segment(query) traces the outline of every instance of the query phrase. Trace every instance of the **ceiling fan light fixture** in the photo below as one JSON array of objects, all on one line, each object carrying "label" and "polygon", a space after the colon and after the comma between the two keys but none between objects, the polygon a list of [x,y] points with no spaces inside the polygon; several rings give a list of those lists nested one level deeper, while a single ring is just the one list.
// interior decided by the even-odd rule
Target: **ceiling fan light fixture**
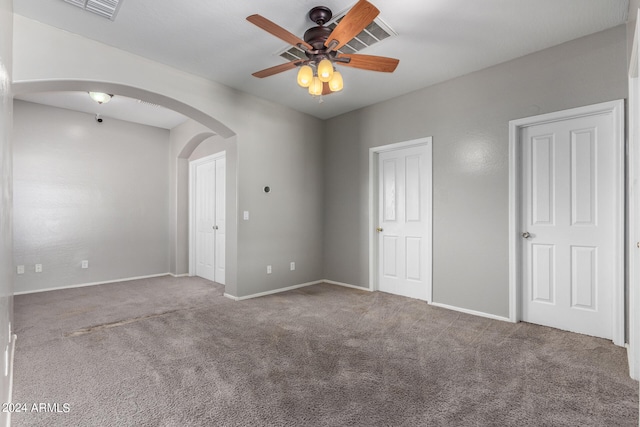
[{"label": "ceiling fan light fixture", "polygon": [[322,59],[318,64],[318,76],[321,82],[329,82],[333,76],[334,70],[333,65],[330,60],[326,59]]},{"label": "ceiling fan light fixture", "polygon": [[308,65],[304,65],[299,68],[297,79],[299,86],[307,88],[312,84],[313,78],[313,69]]},{"label": "ceiling fan light fixture", "polygon": [[96,102],[100,104],[108,103],[114,95],[105,93],[97,92],[89,92],[89,96]]},{"label": "ceiling fan light fixture", "polygon": [[346,43],[360,44],[366,47],[366,43],[372,44],[389,36],[380,34],[381,27],[374,22],[380,12],[374,5],[365,0],[358,0],[356,4],[339,19],[329,25],[324,26],[331,18],[331,10],[323,6],[314,7],[309,13],[309,18],[318,25],[308,29],[302,39],[259,14],[250,15],[246,19],[251,23],[293,46],[288,51],[281,54],[288,62],[253,73],[256,78],[263,78],[299,67],[297,81],[299,86],[308,87],[308,92],[313,96],[320,96],[343,90],[343,79],[341,74],[334,69],[334,63],[360,69],[392,73],[399,63],[397,59],[379,56],[356,54],[357,49]]},{"label": "ceiling fan light fixture", "polygon": [[337,92],[342,90],[343,88],[343,79],[340,72],[338,71],[334,71],[331,80],[328,82],[330,90],[333,92]]},{"label": "ceiling fan light fixture", "polygon": [[323,84],[319,77],[315,76],[312,81],[311,85],[309,87],[309,94],[313,96],[318,96],[322,95],[323,89]]}]

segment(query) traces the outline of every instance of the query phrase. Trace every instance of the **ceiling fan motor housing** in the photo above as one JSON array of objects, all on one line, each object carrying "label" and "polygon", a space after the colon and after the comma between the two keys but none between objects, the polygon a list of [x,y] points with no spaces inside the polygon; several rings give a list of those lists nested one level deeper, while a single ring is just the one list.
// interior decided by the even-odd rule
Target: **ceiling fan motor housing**
[{"label": "ceiling fan motor housing", "polygon": [[321,26],[330,21],[332,17],[332,11],[328,8],[324,6],[318,6],[311,9],[308,15],[311,21],[316,23],[317,25]]},{"label": "ceiling fan motor housing", "polygon": [[322,6],[317,6],[310,10],[308,15],[310,20],[316,23],[318,26],[310,28],[306,31],[303,37],[304,41],[313,47],[314,51],[307,51],[306,54],[309,59],[313,61],[318,62],[323,59],[333,60],[336,56],[336,52],[331,51],[324,45],[333,30],[323,25],[332,18],[332,13],[329,8]]},{"label": "ceiling fan motor housing", "polygon": [[330,28],[322,26],[316,26],[318,27],[313,27],[307,30],[304,35],[304,41],[310,44],[316,50],[323,50],[327,48],[323,45],[327,39],[332,32]]}]

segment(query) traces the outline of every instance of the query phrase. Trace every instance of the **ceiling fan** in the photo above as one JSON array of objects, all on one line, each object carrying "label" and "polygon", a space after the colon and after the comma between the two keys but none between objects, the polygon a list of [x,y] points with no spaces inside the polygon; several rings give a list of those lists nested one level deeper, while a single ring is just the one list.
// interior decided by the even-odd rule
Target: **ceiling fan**
[{"label": "ceiling fan", "polygon": [[371,23],[379,15],[379,10],[372,4],[365,0],[359,0],[337,25],[333,30],[323,25],[332,18],[332,12],[328,7],[318,6],[311,9],[308,15],[311,21],[318,25],[307,30],[302,39],[271,21],[257,14],[246,17],[248,21],[286,42],[299,48],[304,51],[308,59],[304,60],[296,60],[259,71],[251,74],[256,77],[261,78],[270,76],[299,67],[298,78],[298,84],[303,87],[308,87],[310,94],[315,96],[324,95],[342,90],[343,82],[341,74],[335,69],[334,64],[378,72],[393,72],[399,63],[399,59],[369,55],[340,53],[340,48],[350,41]]}]

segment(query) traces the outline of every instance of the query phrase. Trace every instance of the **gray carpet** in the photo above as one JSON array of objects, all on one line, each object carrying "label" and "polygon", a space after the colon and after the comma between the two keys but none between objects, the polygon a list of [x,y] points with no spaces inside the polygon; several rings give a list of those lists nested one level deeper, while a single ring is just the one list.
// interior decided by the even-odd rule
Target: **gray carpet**
[{"label": "gray carpet", "polygon": [[324,284],[238,303],[222,297],[223,287],[199,278],[160,278],[19,296],[15,298],[15,328],[18,336],[15,360],[14,403],[69,403],[69,412],[31,412],[13,414],[13,426],[525,426],[638,426],[638,383],[628,377],[625,350],[604,340],[523,323],[509,324],[429,306],[424,302],[381,293],[371,293]]}]

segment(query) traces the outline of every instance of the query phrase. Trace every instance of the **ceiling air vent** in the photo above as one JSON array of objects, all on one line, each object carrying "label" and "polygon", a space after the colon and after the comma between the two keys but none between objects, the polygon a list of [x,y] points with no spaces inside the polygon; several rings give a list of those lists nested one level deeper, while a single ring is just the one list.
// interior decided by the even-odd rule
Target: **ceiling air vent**
[{"label": "ceiling air vent", "polygon": [[138,99],[137,102],[138,103],[142,105],[148,106],[151,107],[158,107],[163,108],[163,107],[157,104],[156,104],[146,101]]},{"label": "ceiling air vent", "polygon": [[[398,35],[392,29],[379,18],[377,18],[371,23],[365,29],[350,41],[337,51],[341,53],[350,54],[358,52],[383,40]],[[306,60],[307,58],[304,51],[295,46],[286,50],[279,55],[289,61],[295,61],[301,59]],[[327,26],[333,30],[347,13],[348,9],[331,21]]]},{"label": "ceiling air vent", "polygon": [[121,0],[63,0],[66,2],[74,5],[84,9],[88,11],[113,21],[117,13],[122,2]]}]

